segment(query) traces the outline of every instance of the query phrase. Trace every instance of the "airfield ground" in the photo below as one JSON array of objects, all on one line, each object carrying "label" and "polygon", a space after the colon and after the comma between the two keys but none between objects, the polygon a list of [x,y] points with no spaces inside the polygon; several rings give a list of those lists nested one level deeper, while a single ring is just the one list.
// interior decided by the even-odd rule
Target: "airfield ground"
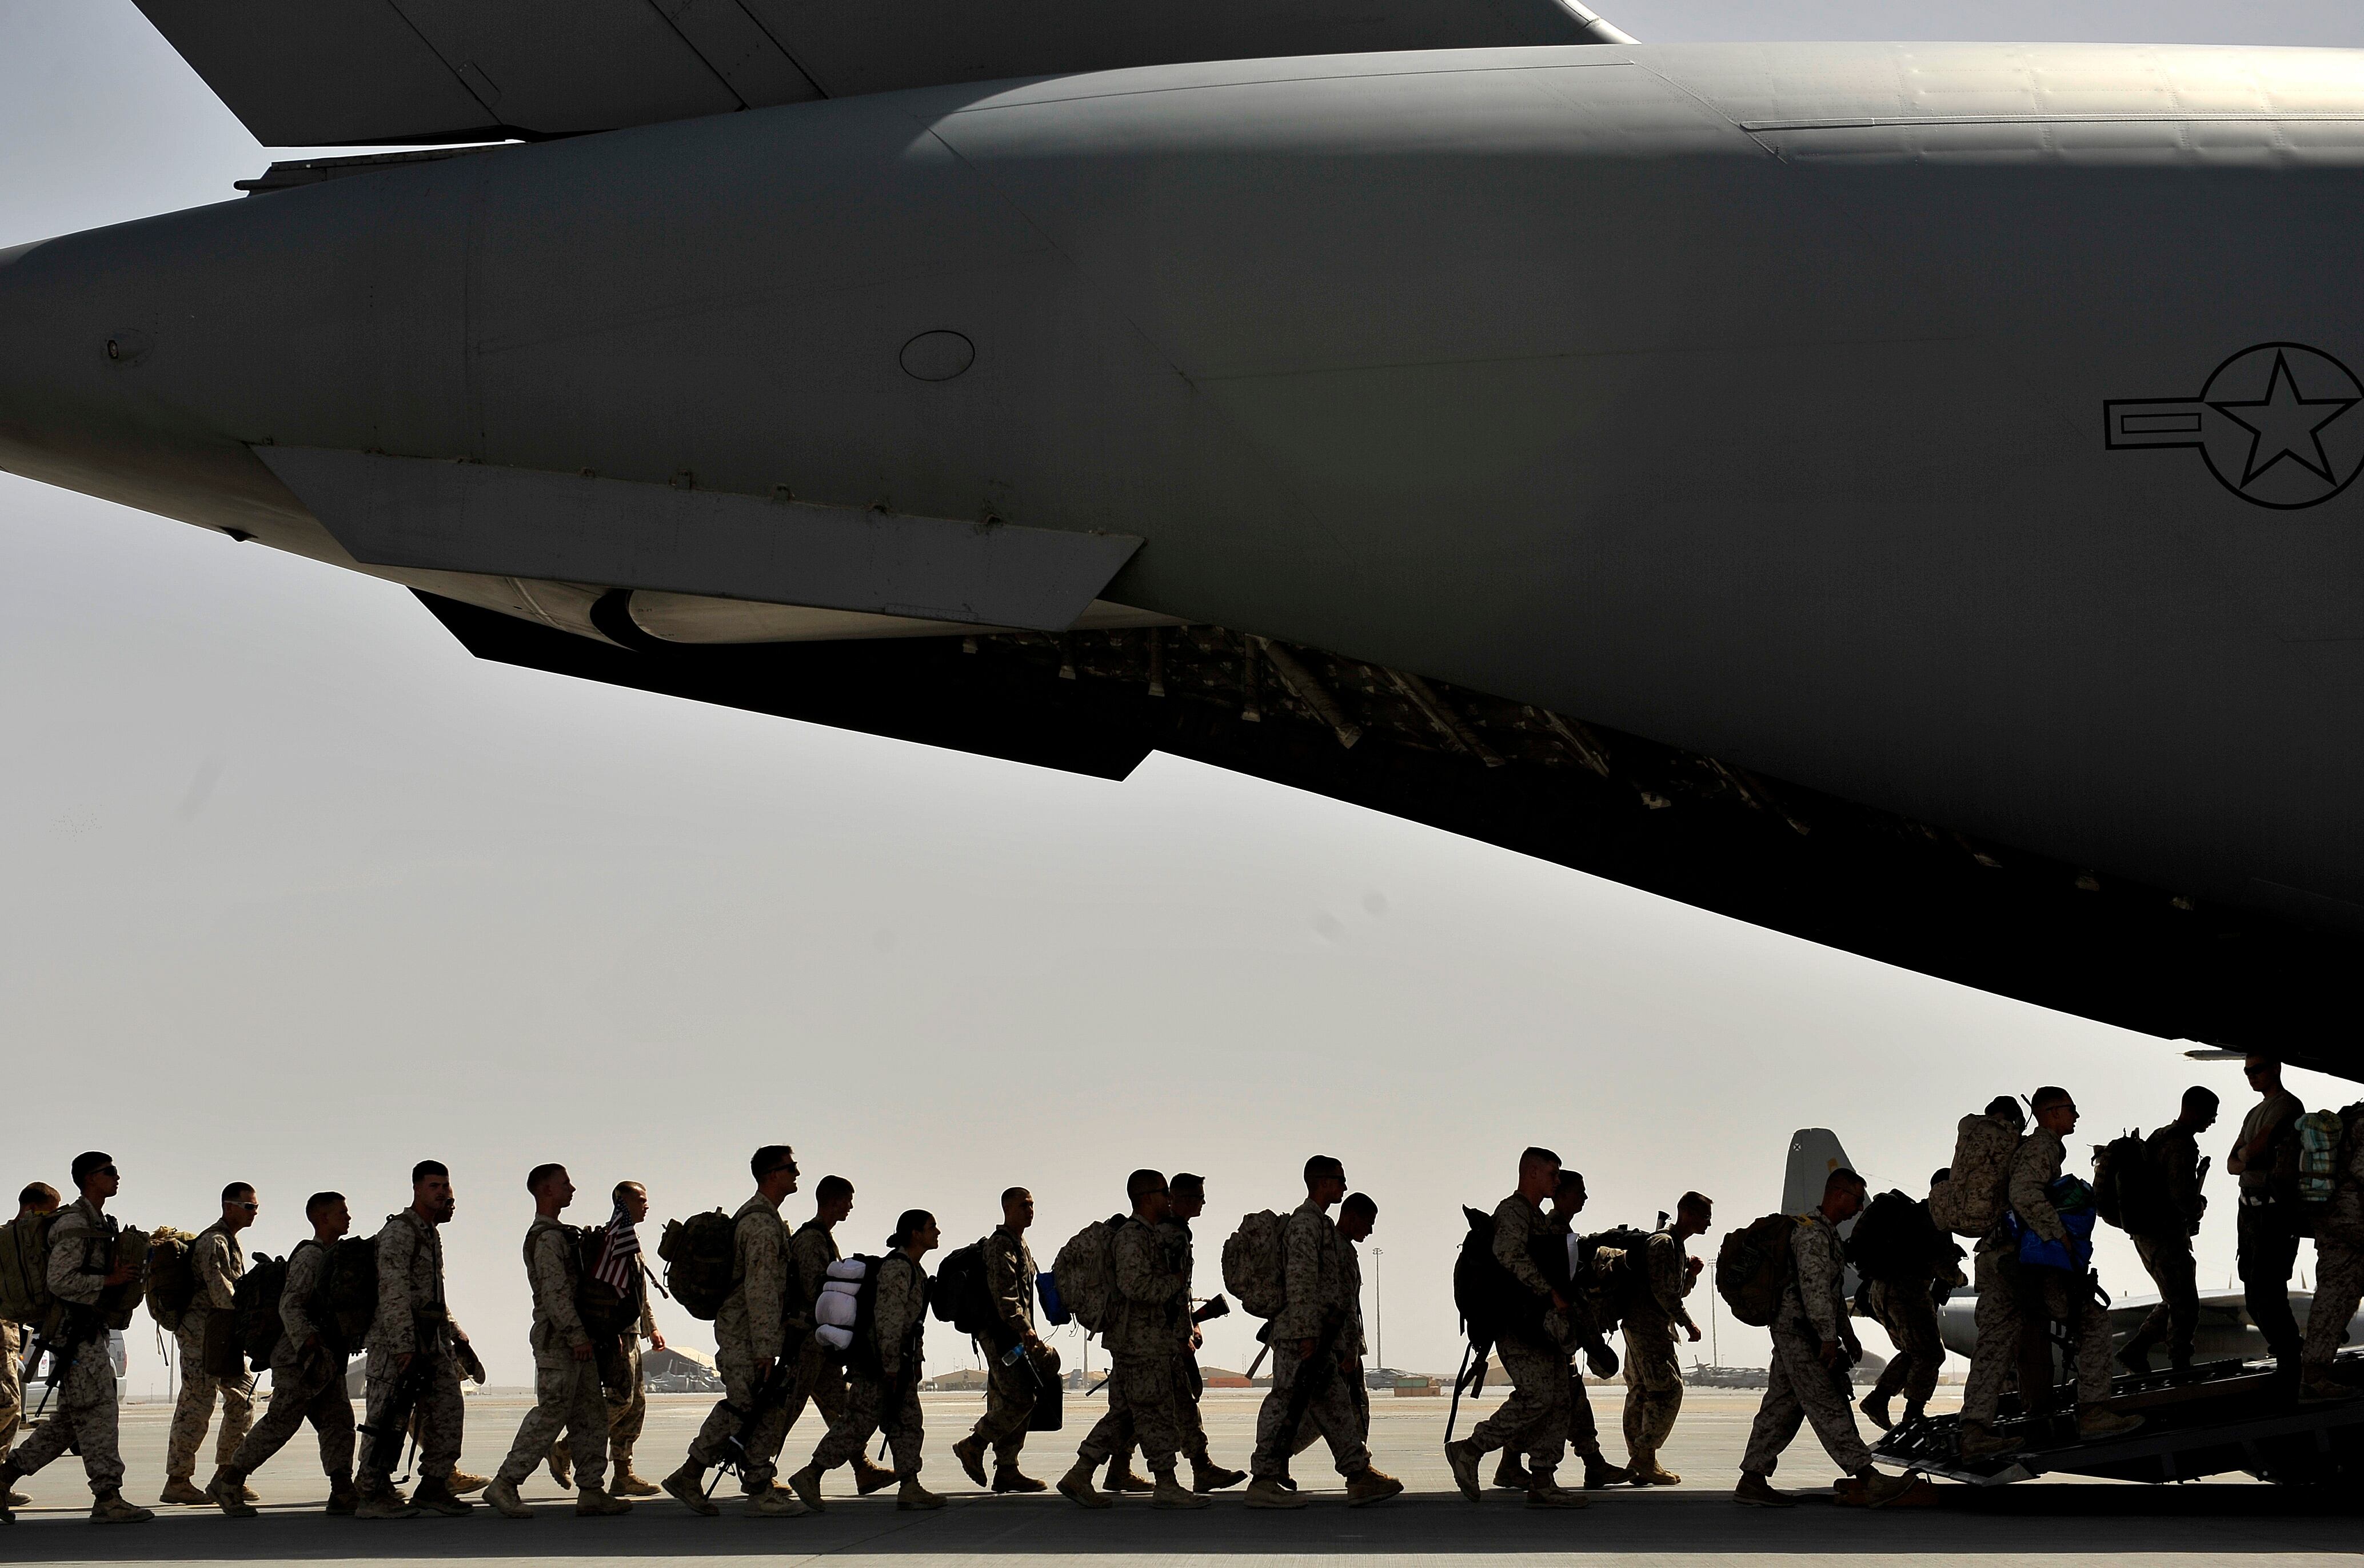
[{"label": "airfield ground", "polygon": [[[88,1494],[71,1457],[26,1484],[36,1503],[0,1540],[0,1561],[328,1563],[357,1558],[418,1559],[456,1565],[525,1558],[660,1562],[698,1557],[937,1559],[966,1568],[1204,1568],[1210,1559],[1269,1557],[1275,1568],[1511,1568],[1577,1553],[1639,1568],[1708,1557],[1741,1563],[1823,1556],[1876,1568],[1976,1557],[1983,1568],[2035,1562],[2065,1568],[2150,1556],[2238,1557],[2258,1568],[2355,1558],[2359,1545],[2355,1500],[2313,1499],[2236,1478],[2169,1488],[2042,1481],[1987,1493],[1943,1486],[1939,1507],[1871,1513],[1834,1507],[1826,1489],[1835,1472],[1809,1435],[1801,1437],[1779,1481],[1811,1492],[1806,1506],[1778,1515],[1736,1507],[1727,1496],[1757,1396],[1693,1389],[1665,1461],[1687,1478],[1679,1489],[1603,1493],[1582,1513],[1530,1512],[1505,1492],[1473,1508],[1453,1492],[1440,1452],[1444,1401],[1380,1399],[1372,1428],[1376,1462],[1407,1481],[1408,1496],[1373,1509],[1346,1510],[1319,1449],[1297,1462],[1316,1506],[1292,1514],[1246,1510],[1234,1491],[1197,1514],[1158,1514],[1136,1497],[1111,1512],[1087,1513],[1056,1496],[987,1498],[969,1488],[948,1451],[982,1407],[975,1396],[929,1396],[927,1480],[953,1497],[941,1514],[898,1513],[887,1495],[856,1501],[840,1472],[825,1515],[788,1520],[693,1517],[663,1497],[619,1519],[579,1519],[544,1471],[524,1488],[539,1517],[514,1522],[489,1514],[367,1524],[321,1516],[322,1485],[307,1433],[255,1478],[263,1516],[236,1522],[202,1508],[162,1508],[155,1525],[103,1529],[84,1522]],[[151,1504],[159,1486],[170,1407],[142,1402],[123,1411],[128,1496]],[[469,1398],[465,1467],[488,1474],[497,1464],[525,1404],[521,1392],[493,1390]],[[711,1400],[704,1396],[652,1396],[641,1468],[654,1478],[672,1466]],[[1219,1390],[1206,1403],[1216,1456],[1244,1464],[1258,1397]],[[1049,1479],[1062,1470],[1098,1399],[1068,1406],[1069,1431],[1033,1440],[1029,1468]],[[820,1433],[809,1417],[790,1438],[787,1455],[799,1462]],[[1597,1408],[1613,1427],[1619,1391],[1606,1388]]]}]

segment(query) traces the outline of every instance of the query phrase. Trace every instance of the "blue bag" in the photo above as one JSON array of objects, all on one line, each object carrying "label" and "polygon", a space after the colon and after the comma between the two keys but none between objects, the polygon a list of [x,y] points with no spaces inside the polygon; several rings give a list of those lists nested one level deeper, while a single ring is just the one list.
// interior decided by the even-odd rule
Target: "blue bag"
[{"label": "blue bag", "polygon": [[1070,1316],[1060,1296],[1054,1273],[1045,1270],[1038,1274],[1037,1288],[1043,1321],[1052,1326],[1064,1326],[1070,1321]]},{"label": "blue bag", "polygon": [[2068,1236],[2065,1242],[2049,1240],[2025,1226],[2014,1210],[2008,1216],[2021,1265],[2081,1273],[2090,1269],[2093,1248],[2092,1234],[2098,1216],[2091,1186],[2077,1177],[2063,1175],[2047,1185],[2046,1192]]}]

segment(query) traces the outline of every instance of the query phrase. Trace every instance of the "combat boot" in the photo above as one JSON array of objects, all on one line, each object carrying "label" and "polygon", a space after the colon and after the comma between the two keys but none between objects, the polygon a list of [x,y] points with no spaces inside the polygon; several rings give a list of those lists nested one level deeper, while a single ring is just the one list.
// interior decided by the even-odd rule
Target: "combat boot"
[{"label": "combat boot", "polygon": [[1556,1485],[1553,1472],[1537,1469],[1530,1472],[1531,1478],[1525,1505],[1532,1508],[1581,1508],[1589,1507],[1589,1501],[1581,1492],[1562,1488]]},{"label": "combat boot", "polygon": [[915,1476],[901,1479],[896,1504],[898,1510],[916,1511],[940,1509],[946,1506],[946,1498],[926,1489]]},{"label": "combat boot", "polygon": [[427,1477],[420,1481],[412,1496],[412,1503],[415,1507],[450,1517],[461,1517],[472,1512],[476,1505],[452,1491],[448,1477]]},{"label": "combat boot", "polygon": [[898,1483],[899,1477],[894,1470],[878,1464],[865,1457],[856,1458],[852,1466],[859,1496],[866,1496]]},{"label": "combat boot", "polygon": [[658,1486],[637,1474],[633,1467],[633,1449],[631,1444],[617,1445],[614,1451],[608,1492],[613,1496],[630,1497],[651,1497],[661,1494]]},{"label": "combat boot", "polygon": [[360,1496],[353,1517],[361,1520],[372,1520],[406,1518],[417,1516],[420,1510],[410,1503],[398,1488],[387,1485]]},{"label": "combat boot", "polygon": [[1197,1494],[1182,1485],[1175,1470],[1170,1468],[1155,1473],[1152,1507],[1161,1509],[1194,1509],[1210,1507],[1213,1499]]},{"label": "combat boot", "polygon": [[1996,1457],[2014,1451],[2020,1445],[1996,1432],[1991,1425],[1980,1421],[1967,1419],[1960,1424],[1958,1445],[1959,1455],[1966,1460]]},{"label": "combat boot", "polygon": [[2136,1376],[2147,1376],[2151,1370],[2148,1360],[2149,1349],[2161,1336],[2137,1331],[2117,1353],[2116,1360],[2130,1373]]},{"label": "combat boot", "polygon": [[489,1484],[489,1477],[455,1469],[444,1481],[445,1487],[454,1497],[463,1497],[474,1492],[485,1488]]},{"label": "combat boot", "polygon": [[2088,1440],[2126,1435],[2145,1425],[2145,1417],[2115,1414],[2105,1409],[2080,1410],[2077,1422],[2079,1438]]},{"label": "combat boot", "polygon": [[1350,1507],[1366,1507],[1399,1495],[1404,1489],[1402,1482],[1366,1463],[1364,1468],[1346,1478],[1347,1503]]},{"label": "combat boot", "polygon": [[1584,1470],[1583,1488],[1589,1491],[1634,1482],[1634,1475],[1631,1468],[1611,1465],[1600,1453],[1593,1452],[1582,1456]]},{"label": "combat boot", "polygon": [[190,1476],[171,1476],[160,1495],[159,1501],[166,1504],[185,1506],[205,1505],[212,1501],[206,1492],[196,1487]]},{"label": "combat boot", "polygon": [[360,1501],[357,1490],[351,1478],[332,1479],[330,1493],[323,1509],[329,1515],[345,1517],[353,1516]]},{"label": "combat boot", "polygon": [[1907,1403],[1898,1424],[1900,1429],[1909,1430],[1926,1419],[1925,1407],[1921,1403],[1916,1401]]},{"label": "combat boot", "polygon": [[1110,1493],[1149,1493],[1154,1491],[1154,1483],[1132,1469],[1129,1460],[1121,1457],[1110,1463],[1104,1489]]},{"label": "combat boot", "polygon": [[984,1466],[984,1446],[973,1434],[953,1445],[952,1452],[965,1474],[980,1488],[989,1485]]},{"label": "combat boot", "polygon": [[811,1512],[825,1512],[825,1504],[820,1489],[820,1475],[819,1471],[809,1464],[790,1476],[788,1485]]},{"label": "combat boot", "polygon": [[1097,1466],[1090,1461],[1079,1459],[1056,1484],[1056,1491],[1080,1506],[1092,1509],[1106,1509],[1113,1507],[1113,1500],[1095,1487],[1094,1482]]},{"label": "combat boot", "polygon": [[[604,1489],[585,1485],[578,1490],[574,1509],[576,1515],[612,1516],[631,1512],[632,1503]],[[797,1513],[803,1511],[799,1504]]]},{"label": "combat boot", "polygon": [[793,1491],[775,1485],[751,1496],[748,1500],[748,1513],[761,1517],[789,1518],[805,1516],[811,1511]]},{"label": "combat boot", "polygon": [[89,1518],[95,1522],[115,1524],[149,1522],[156,1517],[152,1510],[130,1504],[121,1496],[119,1490],[111,1490],[95,1497]]},{"label": "combat boot", "polygon": [[1202,1456],[1192,1459],[1192,1491],[1204,1494],[1221,1491],[1248,1479],[1246,1472],[1217,1465],[1209,1458]]},{"label": "combat boot", "polygon": [[1881,1507],[1902,1497],[1912,1489],[1916,1477],[1910,1475],[1899,1477],[1886,1475],[1874,1469],[1868,1468],[1848,1477],[1848,1483],[1841,1488],[1841,1501],[1874,1509]]},{"label": "combat boot", "polygon": [[992,1483],[992,1491],[997,1494],[1023,1494],[1039,1493],[1048,1489],[1046,1483],[1025,1474],[1014,1464],[997,1465]]},{"label": "combat boot", "polygon": [[1244,1506],[1253,1508],[1279,1509],[1300,1508],[1309,1506],[1310,1499],[1285,1486],[1276,1477],[1259,1477],[1251,1481],[1243,1496]]},{"label": "combat boot", "polygon": [[1735,1501],[1745,1506],[1779,1508],[1794,1507],[1797,1501],[1791,1495],[1776,1490],[1766,1476],[1745,1472],[1733,1495]]},{"label": "combat boot", "polygon": [[563,1490],[572,1490],[573,1479],[571,1448],[566,1439],[562,1438],[553,1443],[547,1459],[547,1464],[552,1479]]},{"label": "combat boot", "polygon": [[1894,1424],[1889,1413],[1889,1396],[1875,1390],[1859,1403],[1858,1408],[1874,1426],[1883,1432],[1892,1430]]},{"label": "combat boot", "polygon": [[22,1473],[11,1462],[0,1462],[0,1511],[30,1506],[30,1497],[16,1490],[16,1483],[22,1478]]},{"label": "combat boot", "polygon": [[226,1465],[217,1469],[206,1489],[206,1496],[226,1516],[233,1518],[252,1518],[258,1511],[246,1500],[243,1476]]},{"label": "combat boot", "polygon": [[1499,1489],[1525,1491],[1531,1484],[1531,1478],[1519,1455],[1514,1450],[1505,1449],[1501,1453],[1491,1482],[1492,1486]]},{"label": "combat boot", "polygon": [[661,1489],[695,1513],[707,1517],[719,1516],[719,1508],[704,1494],[704,1467],[692,1459],[686,1462],[663,1481]]},{"label": "combat boot", "polygon": [[1679,1474],[1667,1470],[1658,1463],[1655,1451],[1644,1451],[1633,1454],[1629,1468],[1631,1484],[1636,1486],[1668,1486],[1680,1485],[1682,1478]]},{"label": "combat boot", "polygon": [[1474,1502],[1479,1501],[1478,1466],[1482,1456],[1468,1439],[1446,1442],[1444,1451],[1456,1485],[1467,1500]]},{"label": "combat boot", "polygon": [[494,1510],[505,1518],[531,1518],[531,1511],[519,1496],[516,1484],[504,1476],[496,1476],[486,1487],[485,1500]]}]

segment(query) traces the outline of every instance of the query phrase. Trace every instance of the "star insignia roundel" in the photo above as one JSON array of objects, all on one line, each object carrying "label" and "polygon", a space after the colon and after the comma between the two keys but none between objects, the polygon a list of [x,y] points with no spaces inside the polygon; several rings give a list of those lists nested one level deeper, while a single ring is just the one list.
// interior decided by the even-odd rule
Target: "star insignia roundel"
[{"label": "star insignia roundel", "polygon": [[2246,502],[2276,509],[2299,509],[2321,504],[2343,491],[2364,465],[2364,386],[2336,358],[2306,345],[2277,342],[2247,349],[2221,364],[2194,398],[2117,400],[2105,403],[2105,445],[2113,450],[2140,447],[2198,447],[2217,482]]}]

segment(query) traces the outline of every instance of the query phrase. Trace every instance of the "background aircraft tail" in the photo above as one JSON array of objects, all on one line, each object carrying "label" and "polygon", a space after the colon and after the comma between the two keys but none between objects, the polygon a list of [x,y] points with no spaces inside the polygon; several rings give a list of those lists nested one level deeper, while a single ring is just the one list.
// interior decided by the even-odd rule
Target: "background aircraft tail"
[{"label": "background aircraft tail", "polygon": [[[1796,1216],[1819,1208],[1830,1172],[1850,1164],[1835,1133],[1827,1129],[1799,1129],[1790,1140],[1784,1175],[1781,1204],[1782,1212]],[[1852,1300],[1859,1279],[1851,1265],[1846,1268],[1843,1283],[1845,1296]],[[1838,1228],[1843,1238],[1853,1230],[1853,1219]]]}]

